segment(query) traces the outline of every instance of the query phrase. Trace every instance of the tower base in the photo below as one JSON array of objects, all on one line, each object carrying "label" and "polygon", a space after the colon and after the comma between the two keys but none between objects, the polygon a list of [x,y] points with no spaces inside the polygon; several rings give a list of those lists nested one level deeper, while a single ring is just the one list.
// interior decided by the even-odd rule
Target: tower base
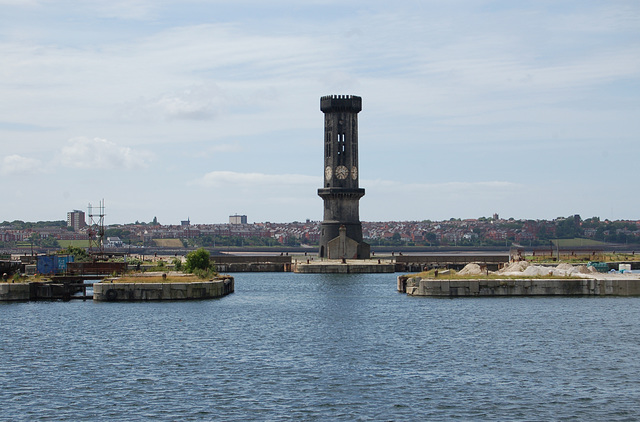
[{"label": "tower base", "polygon": [[359,242],[347,236],[347,228],[342,224],[339,229],[339,235],[326,243],[326,245],[321,244],[319,255],[321,258],[336,259],[368,259],[370,256],[370,245],[364,242]]}]

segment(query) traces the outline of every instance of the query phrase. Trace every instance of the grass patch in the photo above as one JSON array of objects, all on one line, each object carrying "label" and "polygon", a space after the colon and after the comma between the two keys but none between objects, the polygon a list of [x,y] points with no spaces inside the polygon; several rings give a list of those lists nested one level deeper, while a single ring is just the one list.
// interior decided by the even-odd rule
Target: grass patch
[{"label": "grass patch", "polygon": [[616,262],[639,261],[640,259],[640,254],[622,253],[596,253],[595,255],[591,254],[576,254],[574,255],[563,253],[561,249],[559,262],[557,259],[557,255],[552,256],[544,255],[533,256],[527,255],[526,260],[533,264],[545,263],[546,264],[553,264],[568,263],[576,265],[585,265],[590,261]]},{"label": "grass patch", "polygon": [[596,247],[599,246],[601,247],[606,245],[606,243],[599,241],[591,239],[581,238],[575,238],[571,239],[556,239],[552,240],[554,246],[562,248],[571,248],[585,246],[592,246]]},{"label": "grass patch", "polygon": [[179,239],[153,239],[153,242],[159,247],[178,248],[182,248],[184,247],[183,242]]},{"label": "grass patch", "polygon": [[87,248],[91,245],[89,245],[89,240],[87,239],[85,240],[58,240],[58,243],[62,249],[66,249],[70,246],[81,248]]}]

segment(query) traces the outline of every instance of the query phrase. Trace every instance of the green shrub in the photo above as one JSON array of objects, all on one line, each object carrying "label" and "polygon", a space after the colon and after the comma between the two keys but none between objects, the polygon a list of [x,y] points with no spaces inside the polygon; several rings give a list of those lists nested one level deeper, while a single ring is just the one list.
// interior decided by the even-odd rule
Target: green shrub
[{"label": "green shrub", "polygon": [[174,258],[173,261],[174,269],[177,271],[181,271],[182,269],[182,260],[179,258]]},{"label": "green shrub", "polygon": [[211,264],[210,255],[208,251],[204,248],[200,248],[200,249],[190,252],[186,255],[186,262],[184,268],[187,273],[195,273],[196,270],[207,270],[211,268]]},{"label": "green shrub", "polygon": [[205,270],[201,269],[197,269],[193,271],[193,274],[197,276],[202,279],[211,279],[217,276],[218,275],[214,267],[210,267],[210,268]]}]

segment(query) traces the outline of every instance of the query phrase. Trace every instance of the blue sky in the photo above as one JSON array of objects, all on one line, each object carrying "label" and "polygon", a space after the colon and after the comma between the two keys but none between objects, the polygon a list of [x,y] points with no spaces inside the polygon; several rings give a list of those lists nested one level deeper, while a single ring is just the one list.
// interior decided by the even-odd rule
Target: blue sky
[{"label": "blue sky", "polygon": [[613,219],[639,219],[640,95],[640,1],[486,1],[482,0],[416,1],[256,1],[141,0],[111,1],[0,0],[0,175],[4,184],[0,221],[66,219],[66,212],[105,200],[107,224],[151,220],[155,215],[162,224],[227,222],[229,214],[246,214],[250,222],[322,220],[322,201],[317,195],[323,176],[323,118],[318,106],[321,95],[352,94],[364,98],[359,120],[360,185],[367,191],[359,209],[362,221],[474,218],[499,213],[501,217],[545,219],[576,214]]}]

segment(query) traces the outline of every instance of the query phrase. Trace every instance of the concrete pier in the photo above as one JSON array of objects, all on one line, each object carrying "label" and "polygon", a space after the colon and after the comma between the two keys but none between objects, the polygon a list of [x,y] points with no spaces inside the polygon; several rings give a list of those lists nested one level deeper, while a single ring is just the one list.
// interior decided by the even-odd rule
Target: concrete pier
[{"label": "concrete pier", "polygon": [[231,276],[216,280],[199,282],[188,282],[182,283],[178,282],[166,283],[129,283],[107,282],[95,283],[93,299],[96,301],[127,301],[172,300],[193,300],[219,298],[234,292],[234,280]]},{"label": "concrete pier", "polygon": [[398,291],[414,296],[451,297],[480,297],[503,296],[640,296],[640,279],[592,279],[588,278],[578,279],[561,278],[553,279],[469,279],[460,280],[442,278],[438,279],[422,279],[418,277],[399,276],[397,279]]},{"label": "concrete pier", "polygon": [[332,260],[310,261],[306,263],[293,263],[293,269],[295,273],[334,273],[338,274],[357,273],[391,273],[395,272],[395,263],[385,260]]},{"label": "concrete pier", "polygon": [[[131,301],[209,299],[222,297],[234,292],[234,278],[226,275],[223,279],[197,282],[135,283],[102,282],[93,284],[93,295],[86,295],[86,288],[92,286],[84,284],[62,284],[49,282],[11,283],[0,283],[0,301],[28,301],[86,299],[100,301]],[[79,297],[75,293],[83,293]]]}]

